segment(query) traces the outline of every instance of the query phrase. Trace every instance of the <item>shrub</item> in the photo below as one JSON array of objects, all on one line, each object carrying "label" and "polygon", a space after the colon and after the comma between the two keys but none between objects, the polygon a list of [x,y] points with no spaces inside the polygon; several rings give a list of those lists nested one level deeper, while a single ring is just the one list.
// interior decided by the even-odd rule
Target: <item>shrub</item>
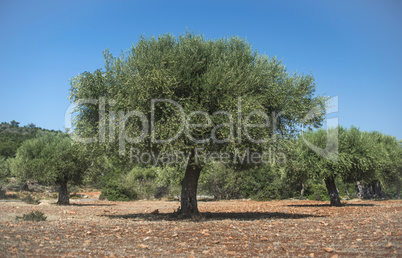
[{"label": "shrub", "polygon": [[327,201],[331,200],[329,198],[328,192],[325,186],[319,183],[312,183],[307,190],[307,199],[319,201]]},{"label": "shrub", "polygon": [[110,181],[103,187],[102,192],[100,198],[106,197],[109,201],[128,201],[137,199],[137,192],[134,190],[129,188],[125,188],[123,185],[116,181]]},{"label": "shrub", "polygon": [[125,188],[136,189],[138,194],[138,198],[144,198],[148,199],[158,196],[155,198],[160,198],[164,195],[162,192],[158,192],[158,186],[157,179],[158,173],[162,169],[154,167],[145,168],[147,167],[135,167],[122,177],[122,183]]},{"label": "shrub", "polygon": [[208,195],[213,195],[215,199],[235,199],[244,197],[243,191],[243,187],[249,182],[247,175],[231,168],[227,167],[222,163],[215,163],[209,165],[204,168],[201,174],[199,182],[200,193]]},{"label": "shrub", "polygon": [[23,214],[23,216],[22,217],[16,216],[16,220],[31,221],[44,221],[48,218],[47,217],[43,215],[45,214],[39,211],[31,211],[31,212],[27,214]]},{"label": "shrub", "polygon": [[160,199],[166,196],[168,196],[169,192],[169,187],[165,186],[159,186],[161,187],[157,187],[155,190],[154,196],[156,199]]},{"label": "shrub", "polygon": [[39,201],[35,199],[30,195],[27,196],[21,199],[22,201],[28,204],[39,204]]}]

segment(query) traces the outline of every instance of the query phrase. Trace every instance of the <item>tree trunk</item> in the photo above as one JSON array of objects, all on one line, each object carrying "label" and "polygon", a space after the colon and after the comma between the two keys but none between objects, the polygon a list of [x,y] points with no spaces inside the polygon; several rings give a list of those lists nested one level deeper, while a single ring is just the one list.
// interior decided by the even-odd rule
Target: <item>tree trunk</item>
[{"label": "tree trunk", "polygon": [[199,164],[195,164],[194,159],[194,153],[192,152],[187,166],[184,178],[182,182],[181,201],[181,206],[178,211],[179,214],[184,217],[194,217],[199,215],[196,196],[197,194],[198,181],[202,168]]},{"label": "tree trunk", "polygon": [[345,184],[345,190],[348,197],[349,198],[350,198],[350,194],[348,188],[348,184]]},{"label": "tree trunk", "polygon": [[397,189],[397,199],[400,199],[401,185],[402,184],[398,184]]},{"label": "tree trunk", "polygon": [[328,177],[330,178],[325,178],[325,181],[324,179],[330,198],[330,202],[331,206],[340,206],[341,204],[340,200],[339,195],[338,189],[336,188],[335,181],[333,177]]},{"label": "tree trunk", "polygon": [[21,188],[22,191],[29,191],[28,183],[26,181],[23,186]]},{"label": "tree trunk", "polygon": [[366,186],[362,183],[359,181],[356,182],[355,193],[356,197],[360,199],[365,199],[366,195]]},{"label": "tree trunk", "polygon": [[302,186],[301,193],[300,194],[302,198],[304,195],[305,190],[305,186],[304,182],[302,182]]},{"label": "tree trunk", "polygon": [[67,181],[63,182],[62,182],[58,185],[60,186],[59,189],[58,201],[57,204],[60,205],[69,205],[69,194],[67,188]]},{"label": "tree trunk", "polygon": [[375,198],[386,198],[386,194],[382,191],[381,184],[379,180],[375,180],[377,181],[373,181],[370,185],[371,190],[372,189],[374,199]]},{"label": "tree trunk", "polygon": [[386,196],[384,192],[382,191],[381,187],[381,183],[377,180],[374,181],[368,184],[365,184],[358,181],[357,183],[356,190],[356,194],[359,199],[366,199],[381,198],[385,198]]}]

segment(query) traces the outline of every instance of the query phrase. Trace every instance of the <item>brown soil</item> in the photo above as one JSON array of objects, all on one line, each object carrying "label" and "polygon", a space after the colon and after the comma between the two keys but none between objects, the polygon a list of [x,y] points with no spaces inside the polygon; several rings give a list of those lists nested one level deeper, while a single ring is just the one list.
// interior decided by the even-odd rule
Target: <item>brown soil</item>
[{"label": "brown soil", "polygon": [[[119,202],[72,200],[71,206],[56,206],[53,200],[37,205],[30,205],[20,202],[0,202],[0,256],[45,256],[49,257],[74,256],[175,256],[272,256],[338,257],[353,256],[376,257],[401,257],[402,229],[402,201],[348,201],[344,207],[329,207],[326,202],[304,201],[280,201],[260,202],[243,200],[212,202],[199,202],[199,208],[203,215],[198,221],[182,220],[172,217],[171,213],[178,208],[179,202],[153,201]],[[42,211],[48,218],[42,222],[27,222],[14,219],[18,215],[26,214],[34,210]]]}]

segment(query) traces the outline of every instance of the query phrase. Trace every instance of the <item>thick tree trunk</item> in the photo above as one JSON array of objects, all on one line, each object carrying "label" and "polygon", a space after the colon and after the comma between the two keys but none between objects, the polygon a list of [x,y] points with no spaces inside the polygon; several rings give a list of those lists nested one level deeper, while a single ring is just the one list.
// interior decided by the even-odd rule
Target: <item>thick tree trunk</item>
[{"label": "thick tree trunk", "polygon": [[199,215],[196,196],[197,194],[198,181],[202,168],[199,164],[195,164],[194,159],[194,153],[191,153],[189,161],[186,170],[184,178],[182,182],[181,201],[181,206],[178,211],[179,214],[184,217],[194,217]]},{"label": "thick tree trunk", "polygon": [[23,186],[21,188],[22,191],[29,191],[28,183],[26,181]]},{"label": "thick tree trunk", "polygon": [[345,190],[348,197],[350,198],[350,194],[348,188],[348,184],[345,184]]},{"label": "thick tree trunk", "polygon": [[305,190],[305,186],[304,182],[302,182],[302,186],[301,193],[300,194],[302,198],[304,195]]},{"label": "thick tree trunk", "polygon": [[60,205],[69,205],[69,195],[67,187],[67,180],[66,182],[62,182],[58,185],[60,186],[59,189],[58,201],[57,204]]},{"label": "thick tree trunk", "polygon": [[356,190],[356,196],[360,199],[366,199],[381,198],[385,198],[386,196],[384,192],[382,191],[381,187],[381,183],[377,180],[374,181],[368,184],[360,183],[362,182],[357,181]]},{"label": "thick tree trunk", "polygon": [[359,181],[356,182],[355,193],[356,197],[360,199],[364,199],[365,195],[366,197],[365,191],[366,193],[365,186],[365,185]]},{"label": "thick tree trunk", "polygon": [[373,181],[370,185],[371,190],[372,189],[374,199],[375,198],[386,198],[386,194],[382,191],[382,189],[380,181],[376,180],[377,181]]},{"label": "thick tree trunk", "polygon": [[330,202],[331,206],[340,206],[341,204],[339,196],[338,188],[337,190],[335,183],[335,179],[332,177],[328,177],[330,178],[325,178],[325,181],[324,179],[330,198]]}]

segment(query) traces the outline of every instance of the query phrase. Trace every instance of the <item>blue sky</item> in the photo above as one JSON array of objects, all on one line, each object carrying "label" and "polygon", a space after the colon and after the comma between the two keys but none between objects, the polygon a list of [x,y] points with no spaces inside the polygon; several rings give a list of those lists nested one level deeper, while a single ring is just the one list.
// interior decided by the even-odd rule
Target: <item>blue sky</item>
[{"label": "blue sky", "polygon": [[315,75],[319,95],[339,96],[339,112],[330,116],[338,118],[340,124],[347,127],[354,125],[366,131],[379,131],[402,139],[402,46],[402,1],[395,0],[375,1],[310,1],[187,1],[21,1],[1,0],[0,5],[0,122],[15,120],[23,125],[34,123],[38,126],[49,129],[64,130],[64,114],[68,106],[69,79],[85,71],[93,71],[103,66],[102,51],[108,48],[115,55],[135,44],[141,34],[147,36],[169,33],[179,35],[187,30],[204,34],[208,39],[237,35],[247,39],[260,53],[281,58],[289,71]]}]

